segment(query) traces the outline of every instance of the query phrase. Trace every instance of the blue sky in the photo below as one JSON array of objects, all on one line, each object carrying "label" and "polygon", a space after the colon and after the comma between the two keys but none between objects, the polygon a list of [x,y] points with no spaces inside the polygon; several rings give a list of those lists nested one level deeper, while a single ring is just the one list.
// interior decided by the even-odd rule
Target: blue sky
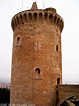
[{"label": "blue sky", "polygon": [[[54,7],[57,11],[57,12],[64,20],[64,28],[62,34],[61,33],[62,39],[62,75],[63,83],[75,83],[79,84],[79,50],[79,0],[36,0],[37,2],[38,8],[41,9],[49,7]],[[23,0],[23,6],[22,4],[22,0],[12,0],[4,1],[6,0],[1,0],[0,3],[0,81],[4,80],[6,81],[10,81],[11,73],[11,67],[12,45],[13,33],[11,27],[11,20],[14,15],[19,12],[25,10],[30,9],[32,4],[35,0]],[[44,2],[44,6],[43,4]]]}]

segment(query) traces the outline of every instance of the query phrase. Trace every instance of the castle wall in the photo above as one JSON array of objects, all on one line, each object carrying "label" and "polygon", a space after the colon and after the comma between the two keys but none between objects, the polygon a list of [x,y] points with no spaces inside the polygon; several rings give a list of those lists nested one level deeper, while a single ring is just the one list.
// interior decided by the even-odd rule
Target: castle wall
[{"label": "castle wall", "polygon": [[56,103],[57,105],[55,106],[59,106],[67,99],[74,96],[74,97],[79,98],[79,85],[57,85],[56,88]]}]

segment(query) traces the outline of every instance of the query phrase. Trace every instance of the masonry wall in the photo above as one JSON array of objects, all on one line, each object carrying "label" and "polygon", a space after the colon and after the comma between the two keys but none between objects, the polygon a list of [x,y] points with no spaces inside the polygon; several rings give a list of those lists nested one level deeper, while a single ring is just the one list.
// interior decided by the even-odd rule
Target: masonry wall
[{"label": "masonry wall", "polygon": [[57,91],[56,100],[56,106],[60,106],[60,104],[61,104],[67,99],[73,96],[77,97],[78,99],[79,97],[79,85],[59,85],[57,86],[56,87],[56,93]]},{"label": "masonry wall", "polygon": [[[26,11],[18,14],[14,17],[12,25],[14,33],[13,40],[13,46],[12,65],[11,84],[11,104],[33,104],[36,106],[50,106],[54,105],[55,87],[56,84],[59,83],[61,84],[62,83],[62,79],[61,54],[61,29],[56,23],[56,19],[53,20],[53,15],[51,15],[52,11],[47,11],[47,13],[46,14],[46,10],[44,11],[40,10],[34,11],[29,10],[31,11]],[[22,15],[25,14],[27,15]],[[58,78],[58,82],[57,80]]]}]

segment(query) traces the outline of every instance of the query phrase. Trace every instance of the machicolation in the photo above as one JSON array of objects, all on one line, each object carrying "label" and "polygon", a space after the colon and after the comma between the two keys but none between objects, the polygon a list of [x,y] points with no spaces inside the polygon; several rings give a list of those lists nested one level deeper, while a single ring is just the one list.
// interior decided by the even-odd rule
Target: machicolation
[{"label": "machicolation", "polygon": [[39,25],[41,21],[43,23],[45,20],[47,23],[51,23],[51,25],[52,25],[54,21],[55,26],[56,24],[58,28],[59,27],[61,31],[62,31],[64,24],[63,19],[60,17],[62,16],[60,16],[56,13],[56,9],[52,8],[48,8],[44,9],[43,10],[41,9],[37,10],[39,9],[32,10],[34,9],[28,10],[26,10],[19,13],[14,16],[12,20],[12,25],[11,23],[13,30],[20,25],[26,24],[30,22],[32,24],[36,22],[37,22]]}]

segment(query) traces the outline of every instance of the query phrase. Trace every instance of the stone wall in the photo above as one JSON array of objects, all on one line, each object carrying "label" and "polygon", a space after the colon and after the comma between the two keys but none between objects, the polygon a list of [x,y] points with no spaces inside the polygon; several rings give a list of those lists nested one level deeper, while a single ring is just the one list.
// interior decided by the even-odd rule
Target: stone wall
[{"label": "stone wall", "polygon": [[56,88],[57,95],[56,96],[56,103],[57,105],[55,106],[61,106],[59,105],[65,101],[65,100],[74,96],[74,97],[79,98],[79,85],[57,85]]},{"label": "stone wall", "polygon": [[12,27],[14,32],[13,43],[13,47],[12,64],[11,83],[11,104],[34,104],[37,106],[49,106],[54,105],[55,86],[57,83],[60,84],[62,83],[62,72],[61,45],[61,32],[63,28],[63,21],[61,17],[56,13],[55,9],[51,8],[50,10],[50,8],[43,10],[35,9],[34,11],[32,7],[32,10],[29,10],[21,12],[15,15],[12,20]]}]

